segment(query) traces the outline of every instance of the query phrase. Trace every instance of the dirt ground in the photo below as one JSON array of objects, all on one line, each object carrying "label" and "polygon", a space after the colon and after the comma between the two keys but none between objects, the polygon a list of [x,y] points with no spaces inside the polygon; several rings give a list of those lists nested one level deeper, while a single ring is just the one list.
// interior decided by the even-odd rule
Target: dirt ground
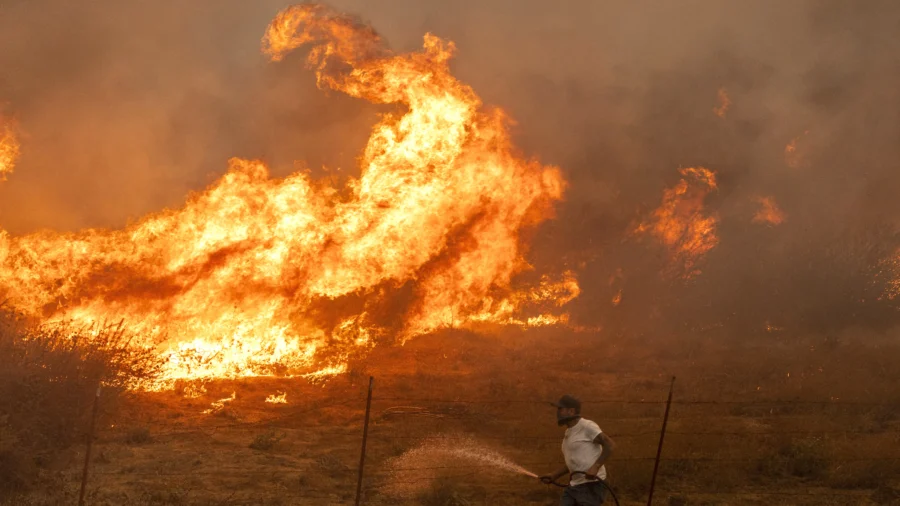
[{"label": "dirt ground", "polygon": [[[414,340],[401,347],[376,349],[365,359],[352,363],[350,373],[315,385],[303,379],[260,378],[209,383],[196,398],[177,392],[137,394],[113,415],[102,414],[93,451],[87,505],[339,505],[354,504],[369,375],[375,378],[365,469],[363,505],[555,505],[561,492],[489,459],[499,454],[535,473],[547,473],[563,464],[559,448],[562,433],[547,402],[569,392],[584,400],[584,416],[597,422],[619,445],[609,465],[610,480],[622,504],[645,504],[671,377],[677,377],[654,505],[900,504],[900,374],[896,336],[849,332],[837,337],[759,334],[738,341],[718,329],[687,336],[616,336],[548,328],[524,331],[481,329],[477,332],[454,330]],[[80,447],[55,475],[58,486],[18,501],[22,504],[76,504],[83,456]],[[285,392],[286,404],[265,403],[267,395]],[[235,396],[216,409],[213,401]]]}]

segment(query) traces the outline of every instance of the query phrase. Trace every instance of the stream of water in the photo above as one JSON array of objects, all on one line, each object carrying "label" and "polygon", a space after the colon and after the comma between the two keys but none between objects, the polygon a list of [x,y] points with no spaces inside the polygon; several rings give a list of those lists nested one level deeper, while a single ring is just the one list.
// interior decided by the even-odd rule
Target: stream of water
[{"label": "stream of water", "polygon": [[391,459],[385,464],[391,477],[387,488],[393,496],[410,497],[427,489],[439,476],[456,475],[474,472],[481,474],[501,472],[523,475],[532,478],[538,478],[536,474],[519,465],[497,451],[469,437],[448,437],[430,439],[408,450],[399,456]]}]

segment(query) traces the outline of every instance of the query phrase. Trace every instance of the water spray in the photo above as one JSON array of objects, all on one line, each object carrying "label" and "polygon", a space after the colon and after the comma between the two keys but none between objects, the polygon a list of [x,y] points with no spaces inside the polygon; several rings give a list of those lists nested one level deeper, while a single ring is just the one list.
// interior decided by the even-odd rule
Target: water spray
[{"label": "water spray", "polygon": [[[537,474],[512,461],[498,452],[483,445],[471,438],[463,437],[447,437],[429,441],[411,449],[399,456],[388,461],[387,467],[391,476],[399,476],[405,472],[414,469],[420,472],[421,479],[413,481],[394,480],[391,484],[391,491],[397,496],[409,496],[421,491],[437,477],[433,471],[446,468],[445,463],[450,460],[459,460],[483,464],[492,469],[501,470],[535,479],[540,478]],[[618,506],[619,502],[611,487],[603,480],[576,470],[570,476],[581,474],[598,481],[608,491],[614,502]],[[570,485],[550,480],[540,480],[545,484],[565,488]],[[426,472],[432,471],[432,475]]]}]

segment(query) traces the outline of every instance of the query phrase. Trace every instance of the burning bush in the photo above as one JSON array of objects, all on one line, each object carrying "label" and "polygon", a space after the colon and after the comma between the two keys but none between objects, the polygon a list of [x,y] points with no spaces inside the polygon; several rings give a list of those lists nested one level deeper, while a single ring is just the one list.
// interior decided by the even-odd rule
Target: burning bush
[{"label": "burning bush", "polygon": [[83,437],[92,400],[99,385],[104,386],[103,403],[105,412],[120,392],[152,379],[159,369],[159,364],[152,350],[131,347],[130,338],[122,324],[79,328],[63,325],[31,327],[17,314],[0,307],[0,397],[5,401],[0,408],[0,494],[27,488],[39,476],[39,469],[57,459],[62,451]]}]

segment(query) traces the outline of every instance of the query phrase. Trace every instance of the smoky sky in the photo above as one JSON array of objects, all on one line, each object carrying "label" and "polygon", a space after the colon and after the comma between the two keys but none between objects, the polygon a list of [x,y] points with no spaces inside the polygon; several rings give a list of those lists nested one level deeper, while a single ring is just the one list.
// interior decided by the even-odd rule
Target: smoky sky
[{"label": "smoky sky", "polygon": [[[594,0],[375,1],[345,0],[328,3],[371,24],[398,51],[417,50],[426,31],[457,43],[454,74],[474,88],[488,106],[502,106],[516,122],[512,130],[523,155],[560,166],[571,184],[555,218],[535,233],[528,259],[545,270],[577,269],[584,289],[574,308],[577,320],[608,325],[656,318],[669,323],[734,320],[749,325],[769,320],[813,326],[840,313],[835,325],[896,320],[898,312],[872,292],[873,265],[897,246],[900,213],[900,3],[889,0],[714,1]],[[263,158],[278,176],[306,167],[318,174],[338,170],[350,172],[381,109],[337,93],[318,90],[299,53],[278,64],[268,63],[259,51],[260,38],[273,15],[292,2],[269,0],[118,1],[4,0],[0,2],[0,102],[3,112],[16,118],[22,133],[22,156],[15,173],[0,188],[0,226],[15,235],[46,228],[65,231],[88,227],[119,227],[147,213],[176,205],[223,174],[229,157]],[[717,171],[721,186],[706,202],[720,217],[720,245],[707,256],[702,275],[688,282],[662,279],[663,250],[629,237],[630,226],[658,204],[663,190],[678,182],[678,167],[704,166]],[[776,227],[751,223],[755,197],[773,196],[788,220]],[[803,162],[791,167],[785,160],[785,146],[795,138]],[[720,88],[732,102],[724,118],[714,114]],[[620,288],[624,302],[614,309],[607,301]]]}]

